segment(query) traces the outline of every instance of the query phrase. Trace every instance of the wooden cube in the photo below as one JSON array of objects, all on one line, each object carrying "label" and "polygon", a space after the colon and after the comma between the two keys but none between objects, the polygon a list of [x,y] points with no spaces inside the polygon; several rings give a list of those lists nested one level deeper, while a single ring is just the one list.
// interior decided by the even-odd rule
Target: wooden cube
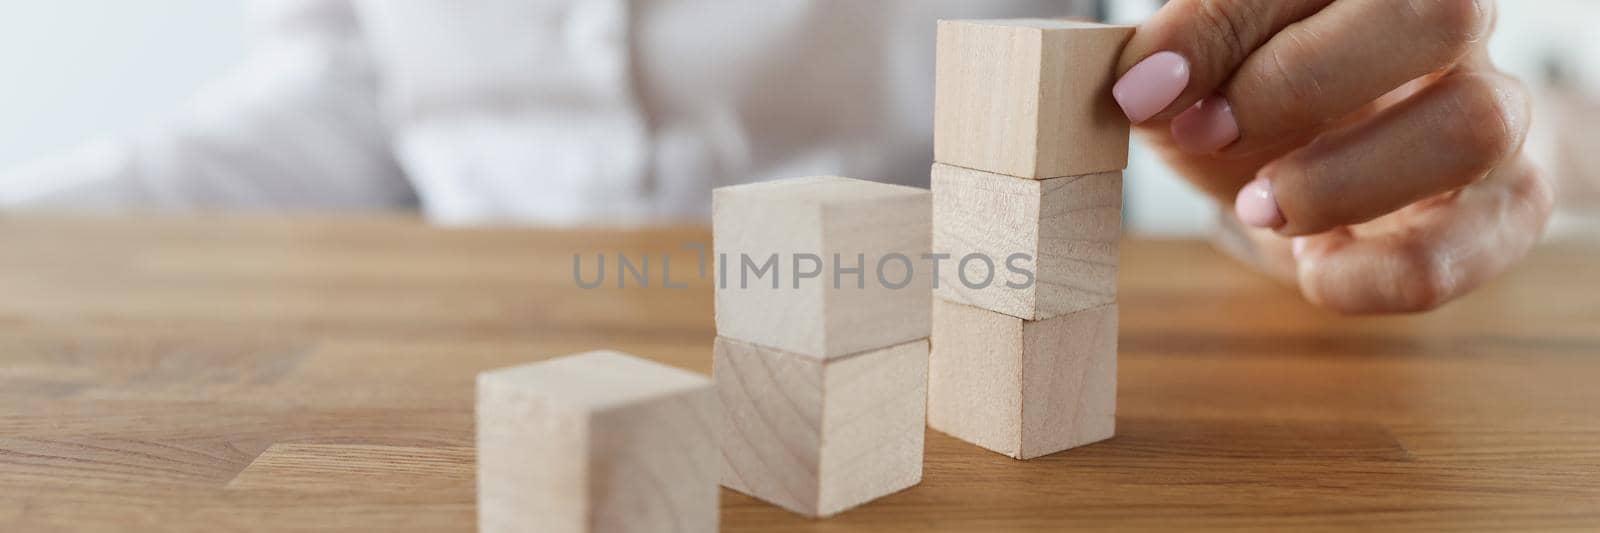
[{"label": "wooden cube", "polygon": [[928,346],[925,339],[827,361],[718,336],[714,350],[714,377],[724,406],[722,430],[723,485],[809,517],[826,517],[919,483],[922,473]]},{"label": "wooden cube", "polygon": [[931,200],[928,190],[838,177],[811,177],[719,188],[713,194],[714,246],[717,255],[716,326],[719,335],[823,359],[844,356],[928,337],[932,271],[923,258],[931,249]]},{"label": "wooden cube", "polygon": [[1115,427],[1117,364],[1117,306],[1113,304],[1041,321],[1028,321],[974,307],[936,300],[929,374],[928,425],[934,429],[1013,458],[1031,459],[1112,437]]},{"label": "wooden cube", "polygon": [[1040,179],[1122,170],[1127,164],[1129,123],[1112,97],[1116,64],[1123,47],[1132,36],[1133,27],[1047,19],[940,21],[938,25],[935,110],[935,161],[1023,178]]},{"label": "wooden cube", "polygon": [[1038,320],[1106,305],[1115,301],[1121,224],[1122,178],[1120,171],[1045,180],[1026,180],[936,163],[931,171],[934,200],[934,253],[950,255],[940,269],[936,292],[939,297],[1025,319]]},{"label": "wooden cube", "polygon": [[719,527],[717,422],[720,418],[718,401],[711,381],[704,376],[616,352],[596,351],[482,373],[477,377],[477,462],[479,530],[485,532],[715,532]]}]

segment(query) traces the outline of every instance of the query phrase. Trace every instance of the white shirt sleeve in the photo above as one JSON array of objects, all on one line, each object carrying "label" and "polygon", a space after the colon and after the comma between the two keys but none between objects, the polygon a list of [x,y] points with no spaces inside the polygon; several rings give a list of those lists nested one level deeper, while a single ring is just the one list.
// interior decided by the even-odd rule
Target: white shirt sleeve
[{"label": "white shirt sleeve", "polygon": [[378,209],[415,204],[414,194],[392,154],[379,109],[374,67],[349,0],[277,0],[256,5],[266,23],[263,41],[237,71],[204,89],[191,108],[173,122],[136,138],[95,144],[0,174],[0,208],[113,211],[128,210],[183,211],[201,209],[266,210],[297,209]]}]

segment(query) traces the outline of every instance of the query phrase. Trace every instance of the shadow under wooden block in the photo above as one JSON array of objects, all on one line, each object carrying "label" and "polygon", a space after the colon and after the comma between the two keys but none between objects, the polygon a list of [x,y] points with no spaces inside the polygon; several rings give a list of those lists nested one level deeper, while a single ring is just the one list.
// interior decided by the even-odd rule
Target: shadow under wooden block
[{"label": "shadow under wooden block", "polygon": [[596,351],[482,373],[478,376],[477,427],[479,531],[596,532],[715,532],[719,517],[715,422],[720,418],[718,402],[711,381],[701,375],[616,352]]},{"label": "shadow under wooden block", "polygon": [[[1038,320],[1089,309],[1115,302],[1122,214],[1122,176],[1120,171],[1043,180],[1026,180],[937,163],[930,172],[934,199],[934,252],[948,255],[947,266],[940,269],[936,295],[947,300],[971,305],[1025,319]],[[1031,271],[1032,280],[1012,270]],[[1011,261],[1014,254],[1024,254],[1028,257]],[[986,260],[966,260],[973,255]]]},{"label": "shadow under wooden block", "polygon": [[1115,430],[1117,325],[1117,306],[1113,304],[1041,321],[1028,321],[991,311],[936,299],[934,310],[934,334],[929,366],[928,425],[936,430],[1016,459],[1030,459],[1110,438]]},{"label": "shadow under wooden block", "polygon": [[928,190],[825,175],[718,188],[713,193],[714,248],[718,256],[715,318],[718,334],[796,353],[824,358],[841,357],[928,337],[933,273],[923,259],[931,250],[931,199]]},{"label": "shadow under wooden block", "polygon": [[718,336],[714,350],[714,376],[724,408],[722,429],[723,485],[808,517],[826,517],[920,483],[922,473],[927,367],[927,340],[920,340],[826,361]]},{"label": "shadow under wooden block", "polygon": [[1116,64],[1134,28],[1055,19],[1018,19],[1010,20],[949,20],[938,22],[935,111],[935,161],[1024,178],[1041,179],[1119,170],[1126,167],[1130,124],[1112,96]]}]

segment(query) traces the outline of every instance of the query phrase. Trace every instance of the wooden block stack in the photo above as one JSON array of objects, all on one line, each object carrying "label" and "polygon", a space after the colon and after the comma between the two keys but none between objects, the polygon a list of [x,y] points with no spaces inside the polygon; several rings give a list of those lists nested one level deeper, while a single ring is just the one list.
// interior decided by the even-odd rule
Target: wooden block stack
[{"label": "wooden block stack", "polygon": [[1060,20],[940,21],[937,40],[933,246],[936,254],[948,254],[950,266],[940,270],[934,308],[927,423],[935,429],[1015,458],[1029,459],[1108,438],[1114,433],[1117,316],[1116,279],[1121,213],[1121,170],[1126,167],[1129,125],[1111,97],[1115,63],[1134,28]]},{"label": "wooden block stack", "polygon": [[930,194],[926,190],[834,177],[815,177],[721,188],[713,194],[714,246],[718,256],[714,361],[713,376],[724,408],[721,431],[723,485],[809,517],[828,516],[911,486],[921,481],[932,275],[922,260],[931,250]]},{"label": "wooden block stack", "polygon": [[479,530],[485,532],[716,532],[719,518],[716,428],[720,410],[713,386],[704,376],[616,352],[598,351],[482,373],[477,377],[477,462]]}]

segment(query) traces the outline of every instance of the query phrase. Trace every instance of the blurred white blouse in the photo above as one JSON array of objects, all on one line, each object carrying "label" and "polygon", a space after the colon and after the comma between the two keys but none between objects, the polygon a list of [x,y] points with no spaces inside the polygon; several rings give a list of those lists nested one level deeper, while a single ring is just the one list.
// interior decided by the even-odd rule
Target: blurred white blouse
[{"label": "blurred white blouse", "polygon": [[298,0],[263,3],[257,7],[269,30],[246,65],[208,89],[185,117],[149,136],[93,147],[0,176],[0,206],[104,210],[275,209],[365,210],[418,205],[434,220],[450,222],[504,221],[597,222],[704,216],[713,186],[822,173],[910,184],[925,183],[931,158],[933,32],[937,18],[1087,15],[1088,2],[1080,0],[436,0],[430,1]]}]

